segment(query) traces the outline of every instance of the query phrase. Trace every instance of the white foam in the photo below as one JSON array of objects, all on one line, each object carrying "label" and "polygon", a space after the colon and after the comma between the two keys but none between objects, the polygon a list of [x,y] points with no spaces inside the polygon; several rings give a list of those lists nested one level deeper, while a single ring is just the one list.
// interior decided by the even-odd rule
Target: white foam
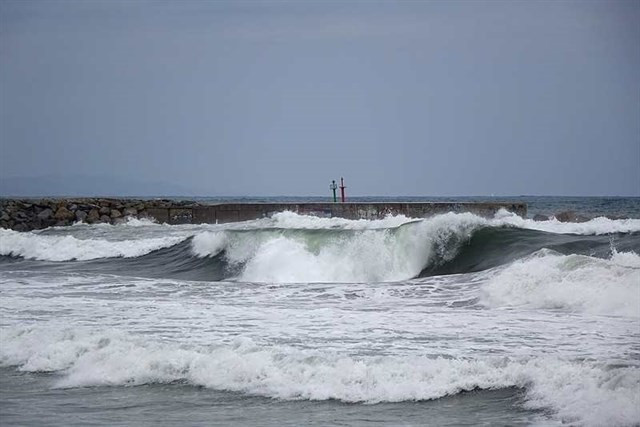
[{"label": "white foam", "polygon": [[493,307],[514,306],[536,308],[560,308],[575,311],[603,314],[640,316],[640,256],[632,252],[624,253],[615,252],[610,259],[602,259],[579,255],[562,255],[549,250],[541,250],[530,256],[504,267],[488,272],[491,277],[483,287],[483,303]]},{"label": "white foam", "polygon": [[561,421],[586,425],[631,425],[640,423],[640,367],[608,367],[595,363],[546,358],[519,359],[486,357],[477,359],[432,358],[406,355],[398,356],[357,357],[326,351],[308,351],[282,347],[262,347],[247,339],[237,339],[233,344],[196,347],[151,341],[146,337],[136,337],[115,332],[40,327],[36,329],[2,330],[3,345],[0,349],[0,360],[4,366],[17,365],[22,371],[55,371],[63,374],[57,385],[63,387],[134,385],[181,381],[218,390],[227,390],[283,399],[338,400],[346,402],[391,402],[435,399],[465,390],[518,387],[527,389],[527,407],[551,409]]},{"label": "white foam", "polygon": [[10,230],[0,229],[0,255],[19,256],[29,259],[52,261],[83,260],[112,257],[137,257],[165,247],[171,246],[183,240],[185,237],[177,236],[133,240],[115,241],[96,239],[79,239],[72,236],[47,235],[18,232]]},{"label": "white foam", "polygon": [[[536,221],[521,217],[502,208],[493,218],[487,219],[468,213],[457,214],[449,213],[443,215],[460,217],[464,221],[468,221],[469,216],[475,217],[478,224],[489,226],[509,226],[560,234],[601,235],[604,234],[636,232],[640,231],[640,219],[611,219],[604,217],[598,217],[582,223],[562,222],[553,217],[546,221]],[[373,220],[351,220],[340,218],[323,218],[305,215],[301,215],[291,212],[281,212],[270,218],[247,222],[246,226],[310,229],[329,229],[334,228],[359,230],[360,229],[393,228],[410,222],[421,221],[420,219],[410,218],[403,215],[389,216],[383,219]],[[428,221],[435,217],[425,219]]]},{"label": "white foam", "polygon": [[636,232],[640,231],[640,219],[619,219],[615,220],[604,217],[598,217],[582,223],[564,222],[560,222],[554,217],[546,221],[534,221],[531,219],[526,219],[502,209],[495,216],[495,218],[487,222],[487,225],[498,226],[508,225],[520,228],[542,231],[560,234],[599,235],[617,233],[623,233]]},{"label": "white foam", "polygon": [[[239,279],[245,281],[289,283],[296,282],[335,282],[388,281],[412,277],[414,271],[419,270],[419,266],[412,266],[411,258],[403,259],[392,252],[394,246],[388,233],[384,231],[379,232],[369,231],[344,239],[336,238],[323,245],[317,252],[313,251],[305,241],[282,236],[271,239],[259,245],[252,257],[248,260]],[[235,254],[230,252],[231,260],[239,260],[243,258],[234,258]]]},{"label": "white foam", "polygon": [[345,222],[358,223],[345,232],[336,233],[329,230],[319,230],[312,232],[300,230],[301,223],[321,221],[325,226],[327,220],[322,218],[308,219],[287,212],[284,217],[293,230],[264,229],[249,231],[225,231],[201,233],[195,236],[192,243],[192,252],[198,256],[214,256],[224,249],[227,261],[243,267],[238,279],[243,281],[288,283],[311,282],[377,282],[396,281],[415,277],[434,259],[445,261],[454,257],[460,244],[468,239],[476,228],[484,224],[486,220],[470,214],[445,214],[425,220],[406,223],[406,217],[389,219],[386,225],[401,223],[403,228],[361,228],[376,222],[339,220],[336,224]]},{"label": "white foam", "polygon": [[[245,224],[245,232],[237,233],[227,230],[196,235],[192,245],[192,252],[198,256],[213,256],[225,249],[225,256],[230,263],[244,266],[238,279],[243,281],[288,283],[297,282],[372,282],[395,281],[416,277],[430,263],[448,261],[455,256],[461,244],[469,239],[474,231],[482,227],[496,227],[511,226],[535,229],[551,232],[597,234],[633,228],[634,224],[624,220],[615,221],[602,218],[583,224],[564,224],[554,220],[543,223],[526,220],[502,210],[492,219],[487,219],[468,213],[448,213],[421,220],[411,221],[403,216],[374,221],[360,220],[355,221],[337,218],[319,218],[287,212],[280,213],[271,218]],[[352,230],[351,234],[308,234],[303,230],[334,230]],[[300,233],[285,233],[286,229]]]},{"label": "white foam", "polygon": [[123,227],[144,227],[162,225],[167,225],[165,224],[158,224],[153,218],[138,218],[130,216],[123,218],[123,221],[116,224],[106,223],[96,223],[90,224],[83,221],[75,221],[69,226],[53,226],[46,228],[50,230],[52,229],[63,230],[69,227],[73,227],[101,229],[108,229],[114,227],[122,228]]},{"label": "white foam", "polygon": [[[364,219],[354,220],[335,217],[331,218],[320,217],[309,215],[302,215],[289,211],[275,213],[272,217],[255,221],[255,225],[262,227],[284,228],[297,229],[348,229],[353,230],[376,229],[392,228],[397,227],[403,224],[416,221],[416,218],[409,218],[403,215],[390,215],[382,219]],[[247,224],[254,223],[253,221]]]},{"label": "white foam", "polygon": [[196,256],[203,257],[211,257],[216,255],[224,249],[228,242],[227,235],[222,232],[202,232],[194,236],[192,242],[192,251]]},{"label": "white foam", "polygon": [[[403,216],[391,216],[381,220],[349,220],[338,218],[319,218],[284,212],[266,220],[270,225],[288,229],[342,229],[361,230],[365,232],[346,238],[338,238],[319,244],[302,238],[280,235],[245,236],[241,239],[230,239],[227,256],[232,263],[247,263],[239,279],[250,281],[279,282],[335,282],[394,281],[416,277],[431,261],[448,261],[455,256],[461,243],[469,239],[474,230],[483,227],[501,227],[508,226],[564,234],[594,235],[640,231],[640,219],[612,220],[605,218],[597,218],[584,223],[562,223],[554,219],[542,222],[525,219],[501,209],[491,220],[468,213],[449,213],[417,221]],[[391,228],[400,227],[397,233],[391,233]],[[458,245],[446,246],[457,241]]]},{"label": "white foam", "polygon": [[[456,254],[455,248],[445,247],[451,241],[468,239],[473,231],[484,226],[511,226],[557,233],[590,234],[602,234],[640,231],[640,219],[614,220],[600,217],[584,223],[561,223],[556,220],[535,222],[501,210],[493,219],[485,219],[469,213],[449,213],[421,220],[412,219],[402,216],[391,216],[381,220],[350,220],[338,218],[321,218],[286,212],[279,213],[270,218],[223,226],[207,225],[174,226],[154,224],[150,221],[132,219],[121,225],[86,225],[68,228],[75,236],[61,236],[0,230],[0,254],[44,260],[61,261],[74,259],[83,260],[104,257],[135,257],[172,245],[193,235],[192,252],[198,256],[214,256],[224,249],[230,262],[247,264],[241,278],[251,281],[335,282],[390,281],[412,278],[419,274],[436,255],[445,261]],[[347,230],[356,233],[318,240],[317,236],[304,236],[304,230],[316,231]],[[137,240],[131,240],[129,227],[135,227]],[[284,231],[299,231],[300,235],[277,233]],[[117,236],[109,241],[109,236]]]},{"label": "white foam", "polygon": [[120,226],[125,225],[131,227],[144,227],[149,226],[158,225],[157,221],[155,219],[149,218],[144,218],[128,217],[127,219],[126,217],[126,221],[127,222],[116,225],[116,226]]}]

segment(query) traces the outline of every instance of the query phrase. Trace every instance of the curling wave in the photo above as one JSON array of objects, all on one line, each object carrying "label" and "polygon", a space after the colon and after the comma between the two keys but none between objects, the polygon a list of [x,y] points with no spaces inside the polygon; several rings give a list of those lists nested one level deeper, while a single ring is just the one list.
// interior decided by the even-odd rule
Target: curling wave
[{"label": "curling wave", "polygon": [[91,226],[71,227],[82,236],[39,233],[22,233],[0,229],[0,255],[45,261],[75,261],[73,269],[97,269],[101,272],[127,271],[129,275],[149,277],[183,278],[191,280],[224,280],[289,283],[304,282],[391,282],[426,276],[481,271],[511,262],[545,248],[564,254],[576,253],[600,257],[610,256],[613,247],[623,252],[640,252],[638,220],[613,220],[599,218],[583,224],[563,224],[555,220],[539,223],[501,212],[493,219],[486,219],[467,213],[461,214],[449,213],[422,220],[394,217],[375,221],[316,218],[287,213],[278,214],[271,218],[226,226],[171,226],[146,223],[136,224],[138,239],[130,239],[130,233],[125,232],[130,225],[101,227],[96,230]]}]

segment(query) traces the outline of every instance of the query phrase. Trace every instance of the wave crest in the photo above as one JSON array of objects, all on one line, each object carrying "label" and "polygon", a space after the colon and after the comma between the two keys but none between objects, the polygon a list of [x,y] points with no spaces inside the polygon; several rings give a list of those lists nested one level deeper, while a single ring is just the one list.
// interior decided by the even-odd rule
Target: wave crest
[{"label": "wave crest", "polygon": [[[410,279],[423,275],[460,273],[488,269],[527,255],[543,247],[548,247],[564,252],[587,253],[597,247],[597,256],[607,256],[608,244],[602,251],[603,239],[575,237],[578,231],[592,236],[607,232],[626,230],[640,229],[640,220],[610,220],[602,218],[581,224],[567,224],[550,221],[538,223],[503,211],[490,220],[467,213],[449,213],[415,221],[401,216],[372,221],[304,216],[285,211],[270,218],[227,225],[173,226],[141,222],[132,228],[128,225],[71,227],[67,230],[57,229],[50,233],[22,233],[0,229],[0,254],[49,261],[91,260],[102,258],[134,258],[149,255],[140,260],[140,266],[152,266],[154,262],[166,265],[171,255],[183,271],[189,266],[196,270],[191,277],[199,277],[203,280],[238,280],[252,282],[386,282]],[[637,240],[632,231],[625,235],[615,235],[616,240],[623,241],[622,250],[636,250]],[[160,251],[184,241],[184,245],[174,246],[170,252]],[[206,263],[216,264],[215,268],[204,268]],[[221,274],[211,276],[213,270]],[[551,229],[561,233],[549,233]]]}]

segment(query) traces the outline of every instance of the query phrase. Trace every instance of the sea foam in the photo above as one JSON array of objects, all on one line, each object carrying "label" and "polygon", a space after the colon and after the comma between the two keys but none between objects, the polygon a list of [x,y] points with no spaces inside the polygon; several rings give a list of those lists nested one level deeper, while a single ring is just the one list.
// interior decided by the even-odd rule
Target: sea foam
[{"label": "sea foam", "polygon": [[522,259],[503,267],[486,272],[489,279],[482,289],[482,296],[484,304],[494,307],[513,306],[535,308],[561,309],[599,314],[623,315],[640,317],[640,256],[632,252],[620,253],[614,252],[610,259],[601,259],[577,254],[565,255],[549,250],[544,249]]},{"label": "sea foam", "polygon": [[173,236],[169,237],[114,241],[110,241],[102,239],[79,239],[72,236],[44,235],[33,233],[26,233],[0,229],[0,255],[11,256],[19,256],[30,259],[54,261],[85,260],[114,257],[137,257],[165,247],[173,246],[185,238]]},{"label": "sea foam", "polygon": [[500,226],[507,225],[525,229],[535,230],[561,234],[594,235],[599,235],[617,233],[640,232],[640,219],[611,219],[604,217],[597,217],[582,223],[566,222],[560,222],[554,216],[546,221],[535,221],[531,219],[527,219],[502,209],[494,216],[494,218],[488,221],[488,225]]},{"label": "sea foam", "polygon": [[[407,217],[395,218],[384,221],[354,221],[350,228],[335,230],[309,227],[318,220],[325,225],[334,220],[305,218],[292,214],[286,214],[276,219],[281,226],[293,224],[293,228],[232,231],[207,232],[196,235],[192,242],[192,253],[198,257],[215,256],[224,250],[224,256],[229,263],[243,267],[237,281],[291,283],[300,282],[377,282],[396,281],[415,277],[435,258],[441,261],[449,260],[455,256],[460,245],[469,238],[474,230],[485,224],[485,220],[474,215],[450,213],[424,220],[407,222]],[[376,228],[382,224],[395,226],[391,228]],[[341,224],[347,220],[339,220],[335,224]],[[308,229],[299,229],[303,223]],[[327,231],[322,234],[315,231]]]},{"label": "sea foam", "polygon": [[[241,266],[241,273],[236,279],[241,281],[291,283],[296,282],[383,282],[404,280],[418,276],[428,265],[450,261],[471,237],[474,231],[484,227],[513,227],[569,234],[601,234],[640,230],[640,220],[613,220],[599,218],[583,224],[564,224],[554,220],[541,223],[523,219],[507,212],[500,212],[494,219],[487,219],[468,213],[449,213],[413,222],[405,217],[395,217],[378,221],[355,221],[309,217],[305,217],[291,213],[282,213],[270,220],[281,228],[277,230],[266,229],[235,233],[231,231],[208,232],[195,235],[192,244],[192,251],[197,257],[213,256],[223,252],[227,262]],[[305,230],[332,230],[336,228],[353,233],[309,234]]]},{"label": "sea foam", "polygon": [[[272,217],[237,224],[173,226],[137,220],[121,225],[70,227],[78,236],[32,232],[24,233],[0,229],[0,255],[20,256],[25,258],[52,261],[85,260],[110,257],[136,257],[173,245],[193,236],[192,254],[199,257],[215,256],[224,251],[226,259],[233,264],[243,264],[239,280],[270,282],[327,282],[396,281],[415,277],[433,260],[447,261],[452,258],[463,243],[468,240],[474,231],[483,227],[513,227],[565,234],[597,235],[640,231],[640,219],[614,220],[600,217],[584,223],[561,223],[555,220],[536,222],[501,210],[494,218],[488,219],[468,213],[449,213],[424,219],[412,219],[402,216],[392,216],[379,220],[350,220],[339,218],[321,218],[286,212],[278,213]],[[114,240],[105,240],[111,234],[118,237]]]},{"label": "sea foam", "polygon": [[137,337],[112,331],[41,327],[3,330],[3,345],[0,349],[1,365],[19,366],[19,370],[37,372],[59,372],[61,376],[56,387],[68,387],[134,385],[183,381],[193,385],[289,400],[305,399],[314,400],[336,399],[341,401],[370,403],[430,400],[467,390],[517,387],[526,389],[527,407],[551,410],[564,422],[586,425],[633,425],[640,422],[640,368],[632,366],[622,367],[608,367],[594,362],[561,360],[553,357],[522,359],[484,357],[476,359],[433,358],[417,356],[388,356],[362,357],[317,350],[302,350],[279,346],[259,346],[249,339],[237,338],[233,343],[198,347],[156,342],[147,337]]}]

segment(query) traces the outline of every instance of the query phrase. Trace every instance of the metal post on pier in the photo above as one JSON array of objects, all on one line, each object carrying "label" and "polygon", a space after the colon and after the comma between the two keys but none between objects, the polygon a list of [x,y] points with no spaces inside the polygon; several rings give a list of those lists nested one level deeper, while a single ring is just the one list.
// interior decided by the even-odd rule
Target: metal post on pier
[{"label": "metal post on pier", "polygon": [[341,176],[341,183],[340,187],[341,193],[341,202],[344,203],[345,203],[346,198],[345,197],[345,191],[346,187],[344,185],[344,180]]},{"label": "metal post on pier", "polygon": [[330,188],[333,192],[333,202],[336,203],[337,201],[337,197],[336,193],[337,185],[335,181],[336,180],[332,180],[332,184],[330,184]]}]

